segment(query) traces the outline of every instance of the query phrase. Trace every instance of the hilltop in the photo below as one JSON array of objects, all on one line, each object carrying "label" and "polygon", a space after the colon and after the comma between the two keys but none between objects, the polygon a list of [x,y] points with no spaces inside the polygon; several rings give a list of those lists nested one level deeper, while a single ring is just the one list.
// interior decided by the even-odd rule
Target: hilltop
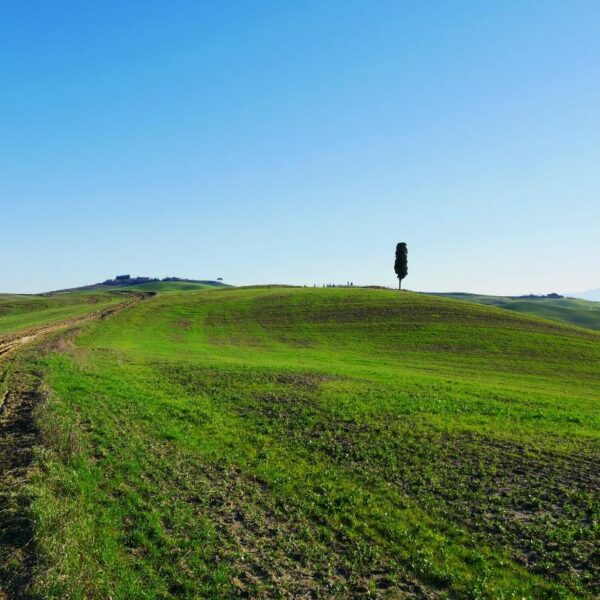
[{"label": "hilltop", "polygon": [[[557,294],[550,294],[543,296],[528,295],[524,296],[499,296],[463,293],[439,293],[431,292],[429,295],[476,303],[566,323],[600,331],[600,303],[576,298],[566,298]],[[172,277],[158,278],[141,276],[120,275],[99,283],[40,294],[44,296],[82,292],[111,291],[167,292],[188,291],[197,291],[213,288],[227,288],[232,287],[221,280],[201,280]],[[325,288],[345,289],[355,287],[351,285],[329,285]],[[377,286],[356,286],[357,289],[390,289]],[[289,287],[282,285],[266,285],[261,287]],[[258,286],[243,286],[242,290]],[[293,288],[302,286],[288,286]]]},{"label": "hilltop", "polygon": [[171,291],[196,290],[211,287],[229,287],[221,280],[198,280],[175,277],[166,277],[162,279],[152,277],[140,276],[132,277],[129,275],[118,275],[114,278],[99,283],[49,292],[51,294],[70,292],[99,290],[106,289],[110,290],[129,289],[136,289],[148,291]]}]

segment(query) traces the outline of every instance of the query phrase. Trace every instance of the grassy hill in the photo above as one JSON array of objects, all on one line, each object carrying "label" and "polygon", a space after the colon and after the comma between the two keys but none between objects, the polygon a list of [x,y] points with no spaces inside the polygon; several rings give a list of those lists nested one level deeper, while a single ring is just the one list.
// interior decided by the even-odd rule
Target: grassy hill
[{"label": "grassy hill", "polygon": [[600,591],[597,568],[600,473],[600,334],[474,303],[388,290],[259,288],[160,294],[106,320],[88,325],[80,336],[58,350],[28,359],[32,370],[43,372],[48,401],[37,416],[44,447],[29,487],[37,553],[33,591],[47,598],[340,597],[591,598]]},{"label": "grassy hill", "polygon": [[116,278],[93,284],[51,292],[51,294],[58,294],[84,292],[91,292],[124,291],[128,290],[137,291],[155,292],[162,291],[184,291],[229,287],[229,285],[222,282],[222,280],[193,280],[174,277],[165,278],[161,280],[157,278],[143,277],[117,276]]},{"label": "grassy hill", "polygon": [[600,303],[581,299],[569,298],[549,298],[545,297],[535,298],[525,298],[494,296],[459,293],[440,293],[434,295],[487,305],[558,321],[600,331]]},{"label": "grassy hill", "polygon": [[43,325],[47,325],[83,315],[95,310],[99,310],[115,303],[124,301],[120,294],[112,294],[108,292],[60,294],[48,296],[30,295],[0,294],[0,336],[6,334]]},{"label": "grassy hill", "polygon": [[185,291],[196,291],[214,288],[216,284],[182,281],[174,281],[172,282],[160,281],[151,282],[133,285],[130,285],[116,288],[116,289],[127,290],[133,290],[149,292],[162,292]]}]

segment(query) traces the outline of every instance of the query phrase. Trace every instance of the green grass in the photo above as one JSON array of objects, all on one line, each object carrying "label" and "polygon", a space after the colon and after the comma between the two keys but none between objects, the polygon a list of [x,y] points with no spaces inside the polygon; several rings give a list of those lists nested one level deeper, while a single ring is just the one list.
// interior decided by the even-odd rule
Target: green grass
[{"label": "green grass", "polygon": [[258,288],[161,294],[109,319],[88,325],[72,346],[33,359],[32,368],[44,374],[49,399],[37,416],[42,439],[31,489],[37,560],[33,574],[35,594],[45,598],[299,597],[395,597],[405,594],[474,598],[588,598],[599,592],[596,549],[599,541],[600,334],[474,304],[415,294],[381,290]]},{"label": "green grass", "polygon": [[90,312],[104,308],[112,304],[124,301],[121,294],[112,294],[108,292],[92,292],[88,293],[76,292],[43,296],[39,295],[22,295],[0,294],[0,335],[6,334],[35,327],[53,324],[65,320],[85,315]]},{"label": "green grass", "polygon": [[121,287],[116,289],[129,290],[133,290],[149,292],[161,292],[184,291],[197,291],[214,288],[214,285],[191,282],[180,281],[168,282],[159,281],[157,282],[149,282],[147,283]]},{"label": "green grass", "polygon": [[600,330],[600,302],[595,302],[572,298],[519,298],[458,293],[445,293],[436,295],[450,298],[483,304],[513,311],[541,317],[595,330]]}]

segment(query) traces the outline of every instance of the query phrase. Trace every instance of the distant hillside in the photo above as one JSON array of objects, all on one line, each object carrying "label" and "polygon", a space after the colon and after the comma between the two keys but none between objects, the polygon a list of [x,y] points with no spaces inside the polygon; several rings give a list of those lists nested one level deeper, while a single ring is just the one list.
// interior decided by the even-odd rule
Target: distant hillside
[{"label": "distant hillside", "polygon": [[99,283],[73,288],[59,290],[51,293],[60,293],[78,291],[86,291],[104,289],[109,290],[132,289],[136,289],[144,291],[180,291],[197,290],[209,287],[231,287],[220,280],[196,280],[174,277],[167,277],[162,279],[142,276],[131,277],[130,275],[118,275],[113,279],[109,279]]},{"label": "distant hillside", "polygon": [[217,282],[201,281],[191,281],[183,280],[171,281],[159,280],[114,288],[117,289],[126,289],[153,292],[184,291],[197,291],[210,288],[221,287],[229,287]]},{"label": "distant hillside", "polygon": [[574,298],[567,298],[552,294],[548,296],[530,296],[514,297],[494,296],[460,293],[437,293],[433,295],[467,301],[532,315],[595,330],[600,330],[600,304],[586,300]]},{"label": "distant hillside", "polygon": [[571,294],[570,295],[576,298],[592,301],[600,302],[600,288],[589,290],[584,292],[580,292]]}]

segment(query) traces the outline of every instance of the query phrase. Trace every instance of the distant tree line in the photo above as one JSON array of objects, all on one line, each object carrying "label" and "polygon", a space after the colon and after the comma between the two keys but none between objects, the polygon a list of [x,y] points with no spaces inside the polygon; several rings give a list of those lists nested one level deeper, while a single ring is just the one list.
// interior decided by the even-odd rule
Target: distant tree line
[{"label": "distant tree line", "polygon": [[224,285],[222,277],[215,281],[211,280],[198,280],[175,277],[166,277],[162,279],[158,278],[144,277],[140,276],[132,277],[129,274],[125,275],[118,275],[113,279],[104,280],[101,285],[108,286],[113,286],[136,285],[155,282],[177,282],[194,283],[214,285]]},{"label": "distant tree line", "polygon": [[151,282],[157,282],[160,280],[157,278],[143,277],[135,277],[133,278],[129,275],[117,275],[114,279],[110,279],[102,282],[102,285],[110,286],[113,285],[133,285]]},{"label": "distant tree line", "polygon": [[543,295],[531,294],[511,297],[517,299],[559,299],[564,298],[564,296],[556,293],[548,293],[550,294]]}]

